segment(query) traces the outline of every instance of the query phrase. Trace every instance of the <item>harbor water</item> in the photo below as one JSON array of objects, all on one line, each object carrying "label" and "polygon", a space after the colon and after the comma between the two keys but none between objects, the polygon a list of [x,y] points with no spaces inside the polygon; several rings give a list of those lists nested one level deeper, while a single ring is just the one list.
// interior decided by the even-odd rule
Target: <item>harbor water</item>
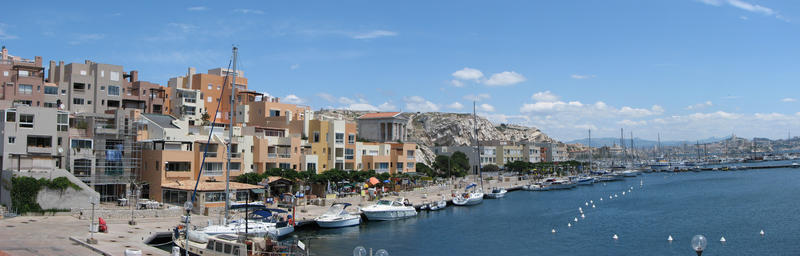
[{"label": "harbor water", "polygon": [[[539,192],[515,191],[498,200],[486,200],[480,205],[468,207],[450,207],[436,212],[421,212],[418,217],[397,221],[371,222],[356,227],[329,230],[309,229],[296,232],[300,239],[309,244],[313,255],[351,255],[355,246],[388,250],[391,255],[695,255],[690,246],[691,237],[697,234],[705,235],[709,242],[703,255],[800,255],[800,244],[796,240],[800,230],[800,201],[796,199],[800,193],[800,169],[783,168],[745,171],[717,171],[674,173],[650,173],[621,181],[582,186],[570,190]],[[725,237],[726,243],[719,243],[721,237]],[[586,218],[581,218],[580,206]],[[670,235],[675,241],[667,242]],[[758,234],[763,229],[765,236]]]}]

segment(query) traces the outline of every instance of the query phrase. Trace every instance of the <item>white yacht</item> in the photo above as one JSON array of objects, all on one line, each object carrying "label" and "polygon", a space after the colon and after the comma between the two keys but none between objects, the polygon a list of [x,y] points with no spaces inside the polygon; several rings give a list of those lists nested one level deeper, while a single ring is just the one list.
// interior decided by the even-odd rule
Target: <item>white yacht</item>
[{"label": "white yacht", "polygon": [[354,226],[359,225],[361,221],[361,216],[358,214],[351,214],[344,209],[351,205],[350,203],[334,203],[325,213],[315,219],[316,223],[323,228],[336,228]]},{"label": "white yacht", "polygon": [[477,191],[469,192],[470,189],[476,187],[476,184],[472,183],[466,187],[465,192],[459,195],[454,194],[454,197],[452,201],[454,205],[461,206],[467,206],[476,205],[482,203],[484,195],[481,191]]},{"label": "white yacht", "polygon": [[394,201],[383,199],[379,200],[375,205],[368,206],[361,209],[362,213],[366,216],[368,220],[373,221],[394,220],[416,216],[417,212],[414,206],[406,205],[407,199],[399,198]]},{"label": "white yacht", "polygon": [[447,206],[447,202],[443,196],[442,199],[438,201],[432,202],[427,205],[427,209],[430,211],[434,211],[442,209],[446,207]]},{"label": "white yacht", "polygon": [[558,179],[553,178],[545,180],[544,185],[548,186],[548,190],[570,189],[576,187],[576,183],[570,181],[566,179]]},{"label": "white yacht", "polygon": [[549,188],[540,183],[536,183],[534,184],[530,184],[523,186],[523,189],[527,191],[545,191],[549,189]]},{"label": "white yacht", "polygon": [[287,214],[287,211],[280,209],[274,209],[262,208],[253,212],[247,219],[242,219],[236,220],[224,225],[210,225],[199,230],[208,235],[212,235],[229,234],[233,235],[246,233],[258,236],[265,236],[267,235],[278,238],[288,235],[294,231],[294,226],[287,218],[279,217],[278,214]]},{"label": "white yacht", "polygon": [[507,190],[501,187],[500,188],[496,187],[492,188],[491,192],[486,194],[485,195],[484,197],[488,199],[496,199],[503,198],[507,192]]}]

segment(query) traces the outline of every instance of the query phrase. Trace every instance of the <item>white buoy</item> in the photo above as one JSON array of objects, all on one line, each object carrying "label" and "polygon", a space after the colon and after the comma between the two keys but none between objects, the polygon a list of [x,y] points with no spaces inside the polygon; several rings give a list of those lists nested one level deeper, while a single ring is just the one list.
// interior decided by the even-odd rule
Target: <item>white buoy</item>
[{"label": "white buoy", "polygon": [[615,198],[618,197],[618,194],[615,194],[614,196]]},{"label": "white buoy", "polygon": [[590,203],[594,204],[593,200],[590,200]]},{"label": "white buoy", "polygon": [[623,197],[626,193],[624,190],[622,193]]},{"label": "white buoy", "polygon": [[585,202],[585,206],[588,206],[589,205],[588,202]]},{"label": "white buoy", "polygon": [[600,201],[604,200],[602,199],[604,198],[600,198]]},{"label": "white buoy", "polygon": [[572,226],[571,223],[568,223],[568,227],[571,227]]},{"label": "white buoy", "polygon": [[723,243],[725,243],[726,242],[726,238],[725,240],[724,236],[720,238],[720,242]]},{"label": "white buoy", "polygon": [[619,240],[617,239],[619,238],[617,234],[615,234],[611,237],[615,240]]},{"label": "white buoy", "polygon": [[613,196],[609,196],[609,199],[613,199]]},{"label": "white buoy", "polygon": [[574,222],[578,222],[578,218],[576,218],[578,217],[574,218]]},{"label": "white buoy", "polygon": [[581,218],[585,218],[585,215],[583,214],[581,214]]},{"label": "white buoy", "polygon": [[595,208],[595,205],[593,203],[592,208]]},{"label": "white buoy", "polygon": [[667,241],[672,242],[673,241],[673,237],[670,235],[669,234]]},{"label": "white buoy", "polygon": [[552,228],[551,233],[556,233],[556,231],[557,230],[553,229]]},{"label": "white buoy", "polygon": [[582,211],[582,208],[581,207],[577,208],[580,210],[578,211]]},{"label": "white buoy", "polygon": [[765,235],[765,233],[763,229],[760,231],[760,235],[763,236]]}]

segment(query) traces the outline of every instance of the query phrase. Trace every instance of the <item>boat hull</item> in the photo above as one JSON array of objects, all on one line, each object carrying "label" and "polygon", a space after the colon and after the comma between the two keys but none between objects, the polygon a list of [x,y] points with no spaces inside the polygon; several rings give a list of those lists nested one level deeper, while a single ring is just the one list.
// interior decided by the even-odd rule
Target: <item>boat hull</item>
[{"label": "boat hull", "polygon": [[363,214],[367,217],[368,220],[373,221],[384,221],[395,220],[412,217],[416,216],[417,214],[416,210],[410,209],[412,210],[398,210],[376,211],[370,211],[362,210]]},{"label": "boat hull", "polygon": [[503,190],[503,191],[495,193],[486,193],[484,197],[488,199],[497,199],[502,198],[506,195],[507,191]]},{"label": "boat hull", "polygon": [[325,228],[339,228],[343,227],[356,226],[360,224],[360,216],[356,216],[353,218],[334,220],[317,220],[316,222],[320,227]]},{"label": "boat hull", "polygon": [[483,199],[483,197],[472,197],[467,199],[461,198],[457,198],[453,199],[453,204],[459,206],[469,206],[476,205],[482,203]]}]

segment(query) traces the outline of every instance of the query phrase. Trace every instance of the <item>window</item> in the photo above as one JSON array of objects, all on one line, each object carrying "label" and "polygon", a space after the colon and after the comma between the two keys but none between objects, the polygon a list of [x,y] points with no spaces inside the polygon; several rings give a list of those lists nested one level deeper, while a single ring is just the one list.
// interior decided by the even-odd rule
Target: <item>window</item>
[{"label": "window", "polygon": [[82,83],[73,83],[73,89],[76,90],[85,90],[86,88],[86,84]]},{"label": "window", "polygon": [[208,162],[210,163],[206,163],[203,167],[203,174],[207,176],[221,176],[223,172],[223,163],[219,162]]},{"label": "window", "polygon": [[11,144],[15,144],[15,141],[16,137],[14,136],[9,136],[8,139],[8,143]]},{"label": "window", "polygon": [[30,100],[15,100],[12,102],[16,105],[18,104],[30,106],[32,105],[32,101]]},{"label": "window", "polygon": [[348,144],[354,144],[355,142],[355,134],[349,134],[348,137]]},{"label": "window", "polygon": [[108,95],[113,96],[118,96],[120,95],[119,88],[120,90],[119,86],[108,85]]},{"label": "window", "polygon": [[280,169],[289,170],[291,169],[291,165],[288,163],[280,163],[279,166]]},{"label": "window", "polygon": [[230,170],[233,171],[240,171],[241,169],[241,163],[237,162],[231,162],[230,165]]},{"label": "window", "polygon": [[56,108],[58,107],[56,103],[52,102],[46,102],[42,105],[47,108]]},{"label": "window", "polygon": [[53,147],[52,146],[52,137],[48,136],[27,136],[27,147],[49,148]]},{"label": "window", "polygon": [[58,87],[52,86],[45,86],[44,94],[57,95],[58,93]]},{"label": "window", "polygon": [[119,81],[119,72],[111,71],[110,74],[110,80],[113,81]]},{"label": "window", "polygon": [[225,193],[223,192],[206,192],[205,202],[220,202],[225,201]]},{"label": "window", "polygon": [[232,245],[228,244],[225,244],[224,247],[224,252],[222,253],[229,254],[230,254],[232,250]]},{"label": "window", "polygon": [[397,168],[398,170],[402,170],[403,168],[403,162],[397,162]]},{"label": "window", "polygon": [[211,96],[208,96],[207,98],[207,102],[212,102],[213,100]]},{"label": "window", "polygon": [[92,149],[92,144],[93,144],[92,140],[86,139],[72,139],[71,142],[71,148],[76,149]]},{"label": "window", "polygon": [[104,91],[105,90],[105,86],[101,86],[100,89],[100,91]]},{"label": "window", "polygon": [[84,76],[88,74],[87,73],[85,70],[80,70],[80,75]]},{"label": "window", "polygon": [[270,116],[274,117],[277,116],[281,116],[280,111],[281,110],[270,110]]},{"label": "window", "polygon": [[19,128],[20,127],[29,128],[33,128],[34,116],[35,115],[29,114],[20,114]]},{"label": "window", "polygon": [[7,111],[6,114],[6,122],[15,122],[16,120],[16,112],[14,111]]},{"label": "window", "polygon": [[389,164],[387,163],[378,163],[378,168],[376,169],[385,170],[389,168]]},{"label": "window", "polygon": [[313,135],[313,142],[319,142],[320,140],[320,135],[318,131],[315,131]]},{"label": "window", "polygon": [[345,158],[346,160],[350,160],[354,159],[354,151],[355,150],[347,148],[349,149],[345,149]]},{"label": "window", "polygon": [[68,125],[69,121],[68,114],[64,113],[59,113],[57,116],[57,130],[60,131],[68,131]]},{"label": "window", "polygon": [[7,71],[3,71],[3,76],[7,77],[9,74],[9,72]]},{"label": "window", "polygon": [[32,92],[32,85],[24,84],[20,84],[18,88],[19,93],[22,94],[31,94]]},{"label": "window", "polygon": [[209,83],[208,86],[208,90],[212,90],[213,89],[213,85]]},{"label": "window", "polygon": [[104,70],[101,70],[101,74],[100,72],[102,78],[103,76],[104,78]]},{"label": "window", "polygon": [[66,90],[61,90],[61,94],[63,95],[66,95]]},{"label": "window", "polygon": [[73,104],[78,105],[83,105],[84,103],[84,99],[80,98],[73,98]]},{"label": "window", "polygon": [[415,150],[407,150],[407,158],[409,159],[413,159],[414,157]]},{"label": "window", "polygon": [[23,77],[27,77],[29,76],[29,72],[25,70],[22,70],[18,71],[18,76]]},{"label": "window", "polygon": [[344,134],[342,133],[336,133],[335,136],[335,143],[344,143]]},{"label": "window", "polygon": [[190,171],[190,163],[188,162],[167,162],[165,166],[165,170],[168,172],[186,172]]}]

